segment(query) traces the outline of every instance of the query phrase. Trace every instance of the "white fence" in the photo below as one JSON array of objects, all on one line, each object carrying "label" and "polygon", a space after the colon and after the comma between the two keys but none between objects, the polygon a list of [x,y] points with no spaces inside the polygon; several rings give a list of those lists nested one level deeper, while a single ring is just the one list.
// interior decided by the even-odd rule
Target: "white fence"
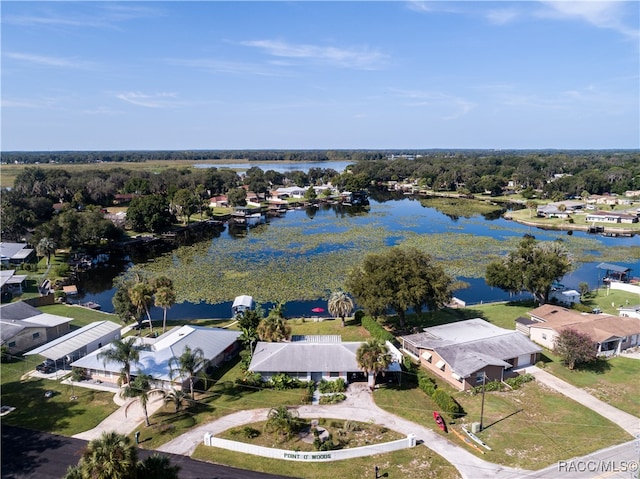
[{"label": "white fence", "polygon": [[290,461],[323,462],[339,460],[367,456],[399,450],[416,446],[416,440],[413,434],[408,435],[406,438],[394,441],[373,445],[347,449],[327,451],[295,451],[263,447],[240,442],[223,439],[215,437],[210,433],[205,433],[204,438],[204,444],[206,445],[259,456]]}]

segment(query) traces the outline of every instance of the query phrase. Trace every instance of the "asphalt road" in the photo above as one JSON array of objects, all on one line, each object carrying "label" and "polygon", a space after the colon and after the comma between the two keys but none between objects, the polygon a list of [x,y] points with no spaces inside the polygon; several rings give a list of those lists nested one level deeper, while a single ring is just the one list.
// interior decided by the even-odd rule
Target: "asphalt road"
[{"label": "asphalt road", "polygon": [[[65,474],[69,466],[77,464],[82,450],[88,441],[15,427],[2,424],[1,429],[2,442],[1,447],[1,479],[61,479]],[[160,453],[171,458],[172,463],[180,466],[179,478],[184,479],[286,479],[285,476],[279,476],[244,470],[194,460],[184,456],[165,453]],[[144,459],[157,451],[140,449],[139,458]]]}]

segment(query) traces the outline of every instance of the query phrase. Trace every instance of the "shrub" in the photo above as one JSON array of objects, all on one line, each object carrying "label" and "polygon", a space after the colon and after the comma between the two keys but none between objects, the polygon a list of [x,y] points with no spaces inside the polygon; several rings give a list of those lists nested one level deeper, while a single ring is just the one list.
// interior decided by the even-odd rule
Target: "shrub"
[{"label": "shrub", "polygon": [[71,377],[72,381],[76,382],[80,382],[86,378],[85,369],[78,367],[74,367],[72,368]]},{"label": "shrub", "polygon": [[320,404],[333,404],[341,402],[345,400],[346,398],[345,394],[341,393],[338,393],[329,395],[325,396],[320,397]]},{"label": "shrub", "polygon": [[546,363],[544,361],[540,360],[534,365],[537,367],[543,369],[546,367]]},{"label": "shrub", "polygon": [[357,310],[354,314],[354,318],[356,322],[357,323],[361,323],[363,318],[364,318],[365,314],[363,310]]},{"label": "shrub", "polygon": [[464,411],[461,405],[451,396],[445,392],[437,389],[431,397],[441,410],[443,411],[453,418],[464,416]]},{"label": "shrub", "polygon": [[418,385],[421,390],[431,397],[434,393],[437,387],[435,380],[428,376],[424,370],[420,370],[418,373]]},{"label": "shrub", "polygon": [[252,439],[257,437],[260,435],[260,431],[256,429],[249,426],[244,426],[241,432],[244,437],[248,439]]},{"label": "shrub", "polygon": [[347,385],[343,378],[339,378],[335,380],[328,380],[322,379],[318,387],[319,391],[324,394],[329,393],[340,393],[346,391]]},{"label": "shrub", "polygon": [[394,341],[394,336],[377,322],[376,320],[368,316],[364,316],[361,321],[362,326],[370,333],[373,338],[384,341]]},{"label": "shrub", "polygon": [[53,269],[55,277],[56,276],[61,277],[65,277],[69,275],[70,271],[70,266],[65,263],[64,263],[56,265]]},{"label": "shrub", "polygon": [[524,384],[534,380],[534,376],[528,373],[514,377],[506,379],[505,381],[508,385],[514,389],[520,388]]}]

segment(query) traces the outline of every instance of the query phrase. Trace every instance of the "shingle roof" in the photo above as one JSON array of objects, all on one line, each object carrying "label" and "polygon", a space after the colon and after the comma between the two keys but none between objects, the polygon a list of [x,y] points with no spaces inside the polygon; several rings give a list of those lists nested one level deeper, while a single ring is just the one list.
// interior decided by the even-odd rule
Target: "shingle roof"
[{"label": "shingle roof", "polygon": [[425,332],[401,337],[402,339],[420,348],[434,351],[447,363],[454,372],[462,377],[467,377],[473,373],[489,365],[508,367],[511,365],[506,360],[519,356],[540,352],[541,348],[517,331],[500,328],[479,318],[427,328]]}]

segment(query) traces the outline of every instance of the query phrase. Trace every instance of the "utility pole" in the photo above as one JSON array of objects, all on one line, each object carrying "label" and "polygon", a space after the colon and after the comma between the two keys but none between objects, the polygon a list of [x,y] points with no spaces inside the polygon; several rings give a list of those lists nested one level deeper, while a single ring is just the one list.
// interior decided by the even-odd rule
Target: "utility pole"
[{"label": "utility pole", "polygon": [[486,374],[486,373],[487,372],[483,371],[482,393],[481,409],[480,418],[480,431],[484,430],[483,429],[483,414],[484,410],[485,394]]}]

